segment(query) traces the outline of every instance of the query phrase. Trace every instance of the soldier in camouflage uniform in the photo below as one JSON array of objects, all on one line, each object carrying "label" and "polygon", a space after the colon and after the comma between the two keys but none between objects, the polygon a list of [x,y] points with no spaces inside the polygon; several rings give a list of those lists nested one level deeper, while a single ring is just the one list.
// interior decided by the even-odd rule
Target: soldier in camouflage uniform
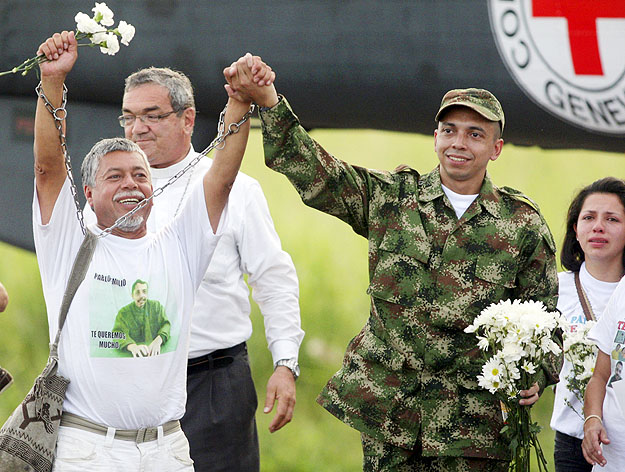
[{"label": "soldier in camouflage uniform", "polygon": [[[405,165],[389,173],[350,165],[330,155],[305,132],[285,98],[276,94],[274,87],[262,87],[254,82],[252,65],[243,58],[224,71],[229,95],[246,94],[259,104],[267,166],[287,176],[306,204],[341,219],[369,241],[370,317],[362,331],[349,343],[343,365],[322,391],[317,401],[336,417],[361,432],[364,455],[364,470],[508,470],[509,452],[499,433],[503,425],[501,406],[492,394],[478,386],[476,378],[483,362],[474,336],[463,331],[486,306],[507,299],[538,300],[554,311],[557,300],[557,281],[554,240],[536,205],[515,189],[495,187],[485,170],[488,163],[501,154],[504,113],[498,101],[490,92],[478,89],[452,90],[444,96],[436,119],[438,126],[434,136],[440,166],[424,176]],[[529,390],[521,392],[520,404],[531,405],[545,386],[556,382],[561,359],[553,358],[542,366],[541,380]]]}]

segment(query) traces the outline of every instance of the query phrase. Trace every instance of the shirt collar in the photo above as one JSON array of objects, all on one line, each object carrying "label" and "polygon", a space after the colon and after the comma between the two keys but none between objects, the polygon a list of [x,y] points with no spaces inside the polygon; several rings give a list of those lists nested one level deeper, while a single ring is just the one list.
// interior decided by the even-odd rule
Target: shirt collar
[{"label": "shirt collar", "polygon": [[[487,171],[477,198],[477,202],[489,213],[496,218],[501,218],[501,211],[500,206],[501,196],[499,191],[494,185]],[[421,177],[419,181],[419,201],[426,202],[432,201],[438,198],[442,198],[444,194],[441,183],[440,172],[440,168],[438,165],[433,171]]]},{"label": "shirt collar", "polygon": [[195,157],[196,153],[192,145],[191,146],[189,152],[182,160],[170,166],[163,168],[151,168],[151,175],[154,180],[164,179],[168,179],[172,177],[185,167],[186,167],[191,160]]}]

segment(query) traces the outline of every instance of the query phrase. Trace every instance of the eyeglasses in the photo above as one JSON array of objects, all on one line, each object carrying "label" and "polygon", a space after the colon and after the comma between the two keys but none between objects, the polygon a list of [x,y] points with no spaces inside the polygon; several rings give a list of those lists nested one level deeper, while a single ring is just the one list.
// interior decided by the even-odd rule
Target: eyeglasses
[{"label": "eyeglasses", "polygon": [[131,115],[133,114],[122,115],[118,117],[119,124],[122,128],[133,126],[137,118],[144,124],[154,124],[158,123],[163,119],[174,113],[176,113],[179,111],[173,110],[163,114],[151,114],[151,113],[139,115]]}]

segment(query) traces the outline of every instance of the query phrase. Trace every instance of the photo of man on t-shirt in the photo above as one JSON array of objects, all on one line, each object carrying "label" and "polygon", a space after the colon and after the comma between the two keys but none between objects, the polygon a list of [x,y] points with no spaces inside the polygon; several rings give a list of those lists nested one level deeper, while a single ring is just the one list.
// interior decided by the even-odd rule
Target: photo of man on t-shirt
[{"label": "photo of man on t-shirt", "polygon": [[123,352],[129,352],[134,357],[145,357],[159,355],[161,351],[161,346],[165,344],[170,336],[171,325],[165,313],[165,309],[160,302],[148,299],[148,283],[138,278],[133,284],[131,290],[133,301],[119,310],[112,331],[123,333],[124,337],[119,344],[119,349]]}]

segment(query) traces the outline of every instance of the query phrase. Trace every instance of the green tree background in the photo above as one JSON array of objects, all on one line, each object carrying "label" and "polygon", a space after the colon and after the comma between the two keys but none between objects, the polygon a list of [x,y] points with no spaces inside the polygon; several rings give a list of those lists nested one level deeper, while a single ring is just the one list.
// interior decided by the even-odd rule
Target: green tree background
[{"label": "green tree background", "polygon": [[[262,471],[356,471],[361,469],[361,452],[359,434],[337,420],[316,404],[315,398],[325,383],[340,366],[344,349],[368,319],[367,272],[367,242],[340,221],[304,206],[296,193],[284,177],[271,171],[263,165],[261,132],[256,128],[251,132],[243,170],[261,182],[285,250],[291,254],[299,275],[302,324],[306,333],[300,353],[301,376],[297,383],[297,403],[293,421],[280,431],[270,435],[267,428],[274,413],[262,414],[266,382],[272,372],[272,361],[266,346],[262,317],[255,305],[253,311],[254,333],[249,343],[251,362],[259,399],[258,419]],[[29,390],[46,361],[49,343],[46,315],[35,254],[0,243],[0,279],[9,292],[10,302],[7,311],[0,315],[0,364],[14,375],[15,383],[0,396],[0,422],[4,421]],[[559,246],[563,237],[566,211],[572,197],[583,186],[606,175],[625,176],[625,160],[622,155],[587,151],[553,150],[506,145],[500,158],[488,167],[495,184],[511,186],[523,191],[539,204]],[[432,136],[365,130],[314,130],[311,134],[330,152],[348,162],[372,168],[390,169],[406,163],[425,174],[437,165]],[[548,458],[552,463],[553,432],[548,428],[554,396],[549,388],[533,409],[533,415],[543,426],[541,442]],[[5,208],[5,218],[13,217]]]}]

